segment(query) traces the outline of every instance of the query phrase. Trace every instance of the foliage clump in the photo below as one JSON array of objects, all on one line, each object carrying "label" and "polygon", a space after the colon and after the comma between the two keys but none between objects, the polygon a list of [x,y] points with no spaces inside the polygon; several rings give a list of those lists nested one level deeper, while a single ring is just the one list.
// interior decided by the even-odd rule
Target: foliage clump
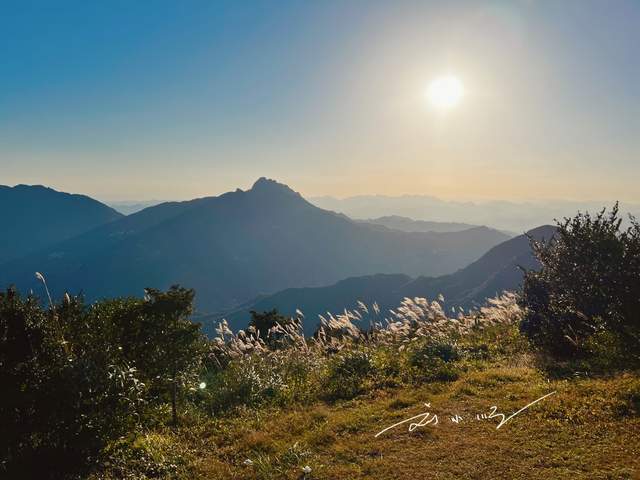
[{"label": "foliage clump", "polygon": [[556,235],[548,241],[532,241],[533,250],[541,265],[540,271],[526,271],[521,302],[526,312],[520,328],[535,346],[557,357],[574,358],[596,357],[637,363],[640,359],[640,225],[634,218],[630,218],[630,227],[623,229],[617,203],[609,213],[604,210],[593,216],[586,212],[559,222]]},{"label": "foliage clump", "polygon": [[62,478],[68,474],[81,471],[91,465],[110,442],[153,421],[152,410],[170,402],[173,406],[173,421],[177,420],[177,401],[189,391],[185,387],[194,383],[203,363],[206,344],[198,326],[188,320],[194,292],[176,286],[164,292],[149,289],[146,299],[113,299],[86,306],[81,299],[66,295],[62,302],[43,308],[34,296],[22,297],[13,289],[0,293],[0,383],[3,389],[0,399],[0,474],[15,478]]},{"label": "foliage clump", "polygon": [[458,379],[458,371],[452,364],[461,358],[461,353],[456,343],[444,340],[427,340],[414,345],[409,351],[408,362],[412,376],[416,379],[422,381],[452,381]]},{"label": "foliage clump", "polygon": [[371,357],[368,353],[363,351],[354,350],[338,354],[335,358],[332,358],[328,365],[328,369],[324,383],[324,391],[323,396],[328,399],[350,399],[363,392],[367,381],[371,376],[374,370],[373,363]]}]

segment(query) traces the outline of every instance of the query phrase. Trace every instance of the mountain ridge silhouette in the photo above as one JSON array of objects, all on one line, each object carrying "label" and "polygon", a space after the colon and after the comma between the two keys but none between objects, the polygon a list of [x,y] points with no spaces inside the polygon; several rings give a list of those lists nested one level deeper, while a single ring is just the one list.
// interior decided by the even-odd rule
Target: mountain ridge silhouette
[{"label": "mountain ridge silhouette", "polygon": [[327,285],[349,277],[379,273],[417,275],[439,275],[452,272],[478,258],[488,249],[507,238],[503,233],[488,229],[469,232],[405,232],[359,223],[339,214],[318,208],[286,185],[261,177],[246,191],[238,189],[218,196],[206,197],[183,202],[166,202],[97,227],[92,230],[27,256],[4,264],[0,270],[0,282],[5,285],[15,282],[22,290],[40,287],[33,277],[34,270],[44,273],[54,295],[83,292],[88,300],[112,296],[131,295],[141,296],[145,287],[166,288],[176,283],[196,289],[199,310],[213,312],[235,307],[261,294],[270,294],[289,287]]}]

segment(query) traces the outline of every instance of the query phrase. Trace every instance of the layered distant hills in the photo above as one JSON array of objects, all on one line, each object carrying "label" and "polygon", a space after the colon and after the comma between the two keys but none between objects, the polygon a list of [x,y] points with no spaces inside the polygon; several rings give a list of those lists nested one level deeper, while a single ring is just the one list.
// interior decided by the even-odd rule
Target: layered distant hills
[{"label": "layered distant hills", "polygon": [[449,222],[439,222],[419,220],[414,220],[410,218],[396,215],[391,215],[365,220],[365,222],[376,225],[381,225],[390,228],[408,232],[457,232],[479,227],[478,226],[465,223]]},{"label": "layered distant hills", "polygon": [[[62,241],[49,241],[38,252],[12,259],[0,265],[0,287],[13,283],[22,289],[38,287],[33,276],[35,271],[43,271],[54,294],[83,292],[88,300],[115,295],[141,295],[145,287],[165,288],[176,283],[196,289],[198,309],[207,312],[228,310],[256,297],[292,287],[311,287],[331,284],[348,277],[378,274],[425,275],[433,277],[452,273],[475,260],[492,247],[508,239],[507,235],[485,226],[450,232],[409,232],[354,221],[344,216],[314,206],[285,185],[262,178],[248,191],[238,190],[221,195],[184,202],[170,202],[150,207],[125,217],[96,202],[99,211],[110,212],[92,225],[102,224],[92,229],[85,228],[75,236]],[[13,251],[23,238],[21,233],[4,247]],[[27,201],[33,211],[43,207],[37,196]],[[65,215],[60,209],[53,209],[48,215],[57,219]]]},{"label": "layered distant hills", "polygon": [[[319,207],[345,214],[354,219],[367,219],[385,216],[402,216],[417,220],[425,220],[439,222],[457,222],[487,225],[503,230],[520,233],[548,223],[553,220],[572,216],[579,211],[598,212],[609,202],[597,201],[540,200],[524,202],[500,201],[496,200],[475,202],[446,200],[426,195],[408,195],[396,196],[374,195],[361,195],[345,198],[323,197],[309,198],[311,202]],[[640,213],[640,205],[624,202],[620,204],[620,212],[634,214],[637,218]]]},{"label": "layered distant hills", "polygon": [[2,215],[3,230],[0,236],[0,264],[81,234],[101,225],[120,219],[122,215],[113,209],[86,196],[64,193],[42,186],[18,185],[14,187],[0,186],[0,211]]},{"label": "layered distant hills", "polygon": [[[506,241],[492,248],[478,260],[452,274],[436,277],[421,276],[414,279],[406,275],[378,275],[350,278],[329,286],[317,288],[292,288],[256,300],[228,313],[225,317],[234,328],[244,328],[250,320],[250,310],[265,311],[275,308],[285,315],[294,315],[297,308],[305,314],[305,328],[309,334],[314,331],[318,321],[318,316],[327,312],[340,313],[345,309],[354,309],[359,300],[369,305],[376,301],[384,314],[398,306],[404,297],[425,297],[433,300],[440,294],[444,295],[446,308],[458,307],[469,308],[480,304],[505,290],[514,290],[520,286],[523,276],[522,269],[538,269],[538,264],[531,250],[528,235],[538,240],[549,240],[557,229],[552,226],[542,226],[522,235]],[[204,320],[214,322],[220,318],[211,317]]]},{"label": "layered distant hills", "polygon": [[133,214],[138,212],[146,208],[166,202],[155,200],[148,200],[144,201],[112,201],[107,204],[114,209],[122,214],[127,215]]}]

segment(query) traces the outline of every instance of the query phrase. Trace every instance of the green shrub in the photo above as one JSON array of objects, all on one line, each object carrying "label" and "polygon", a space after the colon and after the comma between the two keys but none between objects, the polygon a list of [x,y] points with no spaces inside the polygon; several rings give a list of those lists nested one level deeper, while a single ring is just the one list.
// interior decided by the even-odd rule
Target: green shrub
[{"label": "green shrub", "polygon": [[322,370],[324,359],[316,354],[301,353],[296,351],[280,355],[281,361],[281,374],[285,387],[280,393],[280,398],[282,404],[288,404],[296,402],[309,403],[317,399],[319,395]]},{"label": "green shrub", "polygon": [[460,359],[460,356],[457,346],[447,342],[426,342],[421,346],[410,351],[410,365],[419,368],[427,365],[434,359],[439,359],[446,363]]},{"label": "green shrub", "polygon": [[[533,250],[541,265],[540,271],[526,271],[521,304],[527,310],[520,329],[534,345],[557,357],[578,358],[591,355],[596,351],[601,353],[607,350],[594,344],[599,338],[608,341],[613,338],[628,351],[627,362],[640,362],[640,262],[640,226],[632,217],[630,228],[622,230],[617,203],[608,215],[604,209],[597,215],[579,214],[558,224],[558,230],[553,240],[546,242],[532,241]],[[598,336],[602,331],[612,334]]]},{"label": "green shrub", "polygon": [[369,353],[356,350],[337,354],[329,363],[328,368],[323,387],[324,392],[323,396],[329,400],[340,399],[350,399],[362,393],[367,380],[370,379],[374,370],[372,359]]},{"label": "green shrub", "polygon": [[81,471],[93,462],[105,443],[130,429],[136,422],[142,384],[136,379],[136,371],[119,359],[109,356],[109,349],[100,344],[79,341],[86,325],[83,307],[79,301],[68,299],[63,305],[47,310],[42,309],[34,296],[23,299],[13,290],[0,294],[0,381],[3,389],[0,398],[0,457],[2,461],[0,468],[10,478],[62,478],[68,473]]},{"label": "green shrub", "polygon": [[458,378],[458,371],[454,364],[461,357],[459,349],[455,344],[444,341],[430,341],[432,340],[415,344],[408,352],[408,366],[412,379],[420,381],[452,381]]},{"label": "green shrub", "polygon": [[103,470],[97,478],[121,479],[132,480],[188,478],[190,473],[189,463],[191,452],[187,451],[177,438],[157,433],[141,433],[120,438],[112,442],[103,450],[100,460]]},{"label": "green shrub", "polygon": [[0,384],[3,390],[0,396],[0,473],[13,478],[61,478],[87,469],[93,464],[104,446],[148,421],[148,408],[172,402],[174,421],[177,416],[177,402],[188,384],[195,384],[206,346],[196,324],[188,321],[194,292],[173,286],[167,293],[149,289],[147,299],[114,299],[87,306],[78,298],[66,297],[61,303],[44,310],[34,296],[23,299],[13,289],[0,294]]},{"label": "green shrub", "polygon": [[225,369],[210,373],[207,377],[207,391],[209,395],[210,408],[212,412],[222,412],[240,406],[248,406],[252,407],[275,402],[284,395],[286,387],[281,370],[271,357],[264,357],[255,355],[239,358],[229,363]]},{"label": "green shrub", "polygon": [[402,354],[401,356],[395,348],[379,347],[372,351],[372,360],[375,371],[375,382],[377,387],[391,387],[399,385],[404,368]]}]

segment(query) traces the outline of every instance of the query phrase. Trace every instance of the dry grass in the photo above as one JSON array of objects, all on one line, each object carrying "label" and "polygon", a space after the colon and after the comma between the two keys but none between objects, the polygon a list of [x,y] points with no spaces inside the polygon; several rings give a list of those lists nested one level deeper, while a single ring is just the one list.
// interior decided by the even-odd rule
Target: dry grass
[{"label": "dry grass", "polygon": [[[465,312],[461,310],[448,315],[443,308],[444,299],[441,295],[437,300],[431,301],[421,297],[405,298],[397,308],[386,313],[382,312],[375,302],[370,308],[362,302],[358,302],[358,308],[338,314],[329,313],[319,317],[320,323],[317,333],[314,337],[306,338],[303,330],[304,314],[298,310],[294,322],[286,325],[278,324],[267,332],[267,336],[277,337],[290,350],[321,355],[346,349],[356,344],[372,346],[391,346],[401,350],[410,343],[423,339],[449,338],[453,336],[465,336],[473,332],[501,325],[511,325],[519,323],[524,311],[519,307],[517,294],[505,291],[501,296],[487,300],[487,304],[478,310]],[[226,320],[222,320],[215,329],[217,336],[213,340],[216,354],[221,362],[226,358],[238,358],[251,355],[267,355],[271,354],[259,332],[252,325],[245,331],[232,332]]]},{"label": "dry grass", "polygon": [[[640,381],[636,375],[624,374],[612,378],[548,381],[533,367],[509,367],[493,366],[484,371],[473,371],[450,384],[430,384],[412,389],[377,391],[351,401],[330,405],[318,403],[306,408],[250,412],[205,428],[209,440],[198,449],[194,478],[219,479],[301,479],[302,466],[309,464],[313,470],[307,479],[509,479],[524,478],[551,479],[625,479],[640,478],[640,418],[637,410]],[[419,428],[412,432],[400,427],[377,438],[374,434],[385,427],[425,411],[424,402],[430,402],[439,419],[439,425]],[[557,393],[532,407],[496,431],[496,419],[480,421],[472,419],[476,413],[487,412],[492,405],[509,414],[550,391]],[[448,418],[456,413],[463,417],[461,424],[454,424]],[[254,461],[252,467],[242,464],[247,459]]]}]

